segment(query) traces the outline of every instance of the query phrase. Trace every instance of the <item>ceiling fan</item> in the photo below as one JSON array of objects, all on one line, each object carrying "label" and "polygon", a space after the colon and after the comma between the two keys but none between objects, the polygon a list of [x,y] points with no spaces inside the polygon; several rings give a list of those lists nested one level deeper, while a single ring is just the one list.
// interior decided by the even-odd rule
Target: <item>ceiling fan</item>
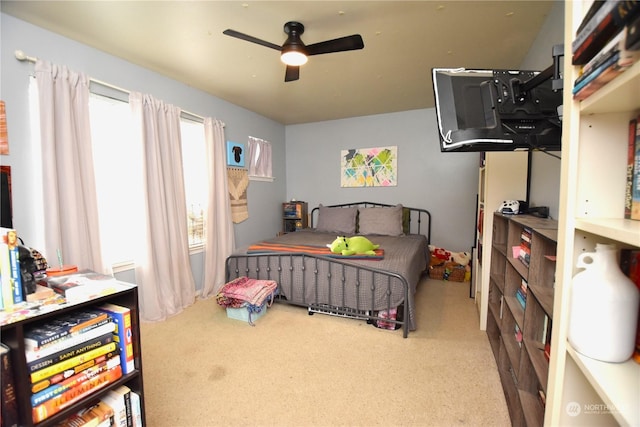
[{"label": "ceiling fan", "polygon": [[300,35],[304,33],[304,25],[298,22],[292,21],[284,24],[284,32],[289,36],[282,46],[277,45],[231,29],[223,30],[223,34],[281,51],[281,59],[286,65],[285,82],[293,81],[299,79],[299,67],[307,62],[307,56],[322,54],[345,51],[362,49],[364,45],[362,37],[358,34],[325,41],[309,45],[305,45],[300,38]]}]

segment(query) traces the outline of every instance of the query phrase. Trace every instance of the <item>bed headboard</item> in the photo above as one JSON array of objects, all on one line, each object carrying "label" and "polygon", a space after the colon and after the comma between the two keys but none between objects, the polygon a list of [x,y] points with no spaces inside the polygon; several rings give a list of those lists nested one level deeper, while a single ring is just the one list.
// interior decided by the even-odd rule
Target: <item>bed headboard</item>
[{"label": "bed headboard", "polygon": [[[427,240],[430,244],[431,224],[431,213],[425,209],[403,206],[403,222],[407,227],[411,234],[424,234],[427,238]],[[335,208],[358,207],[366,208],[367,207],[395,207],[395,205],[373,202],[354,202],[349,203],[330,205],[323,205],[324,207]],[[314,229],[314,223],[317,223],[317,217],[319,213],[319,206],[313,208],[310,215],[310,227]]]}]

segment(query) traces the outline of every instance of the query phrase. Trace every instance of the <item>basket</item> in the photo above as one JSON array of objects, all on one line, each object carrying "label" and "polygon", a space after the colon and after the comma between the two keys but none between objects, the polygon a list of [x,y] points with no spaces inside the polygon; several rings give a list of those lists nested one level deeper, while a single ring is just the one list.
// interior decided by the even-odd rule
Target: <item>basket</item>
[{"label": "basket", "polygon": [[431,265],[429,269],[429,277],[433,279],[440,280],[446,280],[450,281],[463,282],[465,278],[466,269],[465,266],[452,262],[446,262],[439,265]]}]

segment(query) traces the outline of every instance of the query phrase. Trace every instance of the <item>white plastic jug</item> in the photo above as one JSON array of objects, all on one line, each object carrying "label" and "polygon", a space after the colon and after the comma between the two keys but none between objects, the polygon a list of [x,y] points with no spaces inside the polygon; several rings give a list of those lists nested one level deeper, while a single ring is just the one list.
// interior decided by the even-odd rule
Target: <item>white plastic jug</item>
[{"label": "white plastic jug", "polygon": [[621,272],[617,259],[617,251],[615,245],[597,244],[595,252],[582,254],[578,257],[576,267],[585,269],[574,276],[571,287],[568,339],[575,350],[588,357],[605,362],[624,362],[632,356],[635,346],[640,293],[634,283]]}]

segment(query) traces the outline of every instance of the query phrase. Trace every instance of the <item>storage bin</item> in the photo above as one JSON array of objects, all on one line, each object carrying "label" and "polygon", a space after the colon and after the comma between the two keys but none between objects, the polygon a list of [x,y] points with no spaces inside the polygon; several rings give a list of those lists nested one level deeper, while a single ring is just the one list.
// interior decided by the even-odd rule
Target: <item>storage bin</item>
[{"label": "storage bin", "polygon": [[264,315],[266,313],[267,309],[266,303],[263,303],[259,312],[250,313],[247,307],[234,308],[226,307],[227,317],[233,319],[240,320],[250,324],[250,325],[254,326],[253,322],[254,322]]}]

